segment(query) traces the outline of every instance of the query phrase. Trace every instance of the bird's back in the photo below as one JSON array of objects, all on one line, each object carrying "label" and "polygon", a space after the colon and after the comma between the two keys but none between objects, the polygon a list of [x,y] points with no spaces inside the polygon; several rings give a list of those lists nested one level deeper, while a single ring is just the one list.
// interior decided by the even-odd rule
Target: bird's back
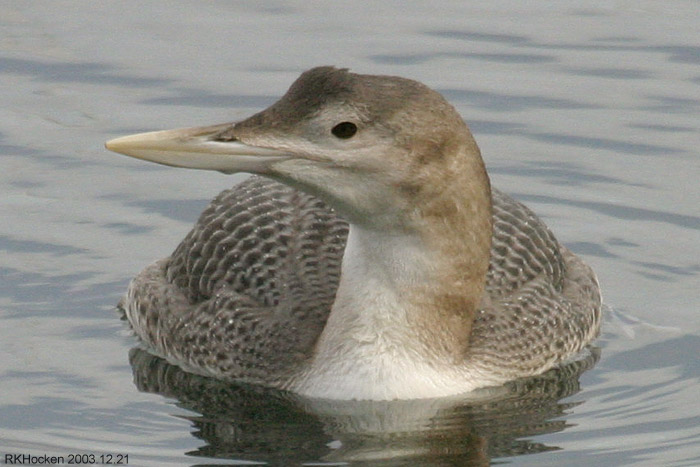
[{"label": "bird's back", "polygon": [[[176,249],[172,256],[152,265],[133,280],[122,306],[135,332],[155,351],[197,372],[220,377],[282,386],[311,357],[314,345],[325,324],[338,287],[348,224],[323,202],[310,195],[265,178],[253,177],[222,193],[203,212],[193,229]],[[485,295],[475,320],[465,361],[497,382],[544,371],[562,359],[577,352],[597,334],[600,322],[600,297],[594,273],[567,249],[561,247],[549,230],[529,209],[501,192],[493,190],[493,239]]]}]

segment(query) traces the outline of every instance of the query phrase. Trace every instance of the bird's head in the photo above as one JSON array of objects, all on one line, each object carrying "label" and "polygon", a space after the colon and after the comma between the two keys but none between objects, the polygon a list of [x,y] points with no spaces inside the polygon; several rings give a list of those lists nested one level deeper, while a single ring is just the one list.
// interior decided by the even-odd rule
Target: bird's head
[{"label": "bird's head", "polygon": [[467,170],[483,171],[479,150],[468,129],[455,109],[438,93],[415,81],[389,76],[360,75],[332,67],[318,67],[307,71],[300,76],[281,99],[270,107],[240,122],[201,127],[144,133],[115,139],[105,143],[109,150],[150,161],[173,166],[221,171],[226,173],[247,172],[269,177],[322,198],[335,208],[352,223],[398,228],[410,218],[410,213],[422,196],[430,196],[430,191],[448,182],[453,172]]}]

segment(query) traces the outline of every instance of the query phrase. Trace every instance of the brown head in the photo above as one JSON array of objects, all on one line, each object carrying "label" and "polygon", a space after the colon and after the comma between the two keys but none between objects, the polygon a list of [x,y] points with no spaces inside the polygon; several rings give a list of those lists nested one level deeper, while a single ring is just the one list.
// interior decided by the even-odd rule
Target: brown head
[{"label": "brown head", "polygon": [[355,74],[335,67],[318,67],[304,72],[279,101],[267,109],[238,123],[142,134],[117,139],[106,143],[110,150],[170,165],[233,172],[250,172],[274,178],[325,199],[352,223],[383,228],[400,228],[414,215],[419,203],[433,199],[426,215],[436,215],[434,197],[452,182],[455,172],[472,171],[472,182],[489,188],[478,148],[461,117],[442,96],[418,82],[398,77]]}]

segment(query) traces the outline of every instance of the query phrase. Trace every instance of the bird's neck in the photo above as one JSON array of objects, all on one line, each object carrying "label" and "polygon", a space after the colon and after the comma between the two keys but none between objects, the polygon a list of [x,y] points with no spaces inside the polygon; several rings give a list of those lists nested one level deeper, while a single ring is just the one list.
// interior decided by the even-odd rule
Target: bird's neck
[{"label": "bird's neck", "polygon": [[330,316],[316,348],[316,361],[334,360],[345,352],[355,352],[364,347],[370,360],[377,353],[403,353],[406,358],[452,365],[462,360],[468,347],[472,321],[482,297],[489,260],[491,236],[491,211],[489,183],[480,158],[463,162],[474,166],[453,168],[447,178],[425,186],[414,194],[413,207],[406,215],[408,221],[398,230],[375,229],[359,225],[351,225],[342,266],[341,280]]}]

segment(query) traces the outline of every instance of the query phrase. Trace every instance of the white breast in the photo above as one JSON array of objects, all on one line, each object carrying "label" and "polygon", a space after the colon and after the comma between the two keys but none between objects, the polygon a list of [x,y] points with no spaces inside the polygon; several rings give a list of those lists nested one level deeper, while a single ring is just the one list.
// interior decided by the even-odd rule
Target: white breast
[{"label": "white breast", "polygon": [[409,236],[393,235],[389,236],[375,231],[367,231],[351,226],[343,262],[341,282],[331,314],[317,345],[311,366],[288,388],[307,396],[340,399],[367,399],[382,400],[437,397],[466,392],[478,387],[472,382],[479,380],[479,386],[484,386],[484,378],[478,376],[475,372],[449,362],[442,364],[436,359],[427,358],[420,334],[423,330],[411,322],[415,314],[406,296],[412,288],[434,272],[435,262],[431,262],[419,239]]}]

